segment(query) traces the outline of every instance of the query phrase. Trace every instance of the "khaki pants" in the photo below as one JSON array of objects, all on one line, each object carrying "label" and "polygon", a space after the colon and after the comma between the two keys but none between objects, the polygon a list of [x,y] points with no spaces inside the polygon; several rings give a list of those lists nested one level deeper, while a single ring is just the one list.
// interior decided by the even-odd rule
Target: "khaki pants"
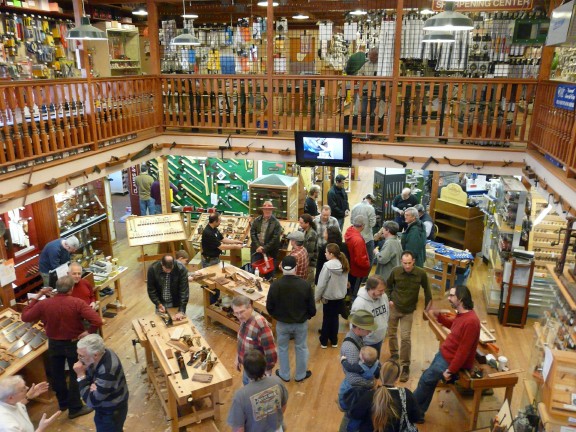
[{"label": "khaki pants", "polygon": [[314,286],[315,276],[315,267],[309,266],[308,268],[307,279],[306,277],[307,282],[309,282],[312,287]]},{"label": "khaki pants", "polygon": [[[413,321],[413,313],[405,314],[398,311],[393,305],[390,309],[390,314],[388,331],[389,343],[389,347],[391,356],[399,356],[400,363],[402,367],[406,366],[409,367],[411,359],[411,329]],[[400,327],[400,337],[401,341],[400,352],[399,349],[397,336],[398,332],[398,327]]]}]

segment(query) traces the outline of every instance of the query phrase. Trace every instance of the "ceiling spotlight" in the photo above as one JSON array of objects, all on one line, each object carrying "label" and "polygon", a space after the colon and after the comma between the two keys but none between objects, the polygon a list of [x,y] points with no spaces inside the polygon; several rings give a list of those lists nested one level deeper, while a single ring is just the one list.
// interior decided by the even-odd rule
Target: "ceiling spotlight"
[{"label": "ceiling spotlight", "polygon": [[309,16],[301,13],[297,13],[299,14],[292,16],[293,19],[300,20],[304,20],[309,18]]},{"label": "ceiling spotlight", "polygon": [[356,10],[352,11],[351,10],[350,15],[358,16],[365,15],[367,14],[367,11],[359,9]]},{"label": "ceiling spotlight", "polygon": [[472,30],[474,27],[472,19],[465,15],[454,11],[455,6],[454,2],[444,2],[444,11],[427,19],[424,24],[423,29],[429,31],[461,31]]},{"label": "ceiling spotlight", "polygon": [[[257,5],[262,7],[266,7],[268,6],[268,2],[266,1],[261,1],[257,3]],[[280,4],[277,2],[273,2],[272,5],[274,7],[278,6]]]}]

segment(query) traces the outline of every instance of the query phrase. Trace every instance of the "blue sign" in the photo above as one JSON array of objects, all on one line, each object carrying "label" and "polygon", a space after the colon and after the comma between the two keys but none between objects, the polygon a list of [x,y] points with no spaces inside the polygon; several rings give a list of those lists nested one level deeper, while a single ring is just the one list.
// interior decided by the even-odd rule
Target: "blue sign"
[{"label": "blue sign", "polygon": [[554,97],[554,105],[555,107],[571,111],[575,111],[576,95],[576,85],[560,84],[557,88]]}]

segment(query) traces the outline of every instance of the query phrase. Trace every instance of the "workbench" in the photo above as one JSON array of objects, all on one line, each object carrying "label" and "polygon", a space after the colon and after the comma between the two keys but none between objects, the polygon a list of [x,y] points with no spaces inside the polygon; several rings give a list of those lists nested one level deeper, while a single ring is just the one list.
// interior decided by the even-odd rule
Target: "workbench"
[{"label": "workbench", "polygon": [[[483,371],[484,375],[483,378],[473,378],[468,371],[461,371],[457,383],[461,388],[468,389],[473,392],[472,407],[468,406],[469,401],[462,396],[454,384],[447,385],[452,391],[470,417],[468,428],[471,430],[476,428],[479,413],[482,411],[498,411],[498,409],[490,409],[480,410],[480,406],[483,390],[488,389],[505,388],[505,393],[504,398],[510,402],[512,398],[514,387],[518,381],[518,375],[511,371],[508,373],[496,373],[496,370],[487,365],[481,365],[475,361],[475,366]],[[427,319],[430,327],[441,344],[449,334],[450,330],[446,328],[436,321],[432,315],[424,311],[424,319]],[[496,376],[492,377],[488,376],[494,372]]]},{"label": "workbench", "polygon": [[[47,337],[40,322],[33,325],[21,321],[20,314],[9,308],[0,312],[0,359],[0,377],[22,374],[27,384],[43,382],[47,380],[44,363],[44,354],[48,348]],[[51,398],[52,392],[49,392],[36,399],[42,402],[49,402]],[[34,334],[34,337],[23,344],[19,341],[25,341]],[[19,342],[22,346],[17,349],[14,349]],[[18,337],[15,337],[24,330],[26,331]],[[9,352],[12,348],[13,352]]]},{"label": "workbench", "polygon": [[[187,319],[172,326],[167,326],[159,315],[154,314],[143,318],[132,320],[132,326],[140,343],[145,350],[146,364],[146,369],[149,380],[153,385],[168,419],[171,420],[171,432],[178,432],[180,428],[209,418],[220,419],[220,390],[232,386],[232,377],[215,353],[211,352],[211,360],[217,360],[211,370],[203,369],[200,362],[196,362],[192,365],[187,364],[195,352],[199,351],[203,348],[210,348],[201,334]],[[182,332],[182,336],[187,335],[192,339],[193,345],[189,346],[180,339],[176,342],[184,348],[178,349],[174,347],[174,342],[171,338],[175,332]],[[192,381],[194,374],[211,375],[211,380],[207,382]],[[184,361],[179,366],[176,356],[176,351],[181,352]],[[183,377],[182,367],[189,378]]]},{"label": "workbench", "polygon": [[[239,295],[245,295],[253,300],[253,308],[259,312],[267,314],[266,306],[266,302],[269,289],[269,283],[259,278],[262,289],[262,291],[258,291],[254,284],[256,276],[239,268],[223,262],[219,264],[207,267],[196,273],[195,278],[200,285],[204,287],[203,299],[204,309],[204,318],[207,326],[213,321],[215,321],[237,332],[239,329],[239,323],[231,312],[225,312],[221,307],[210,304],[210,294],[216,289],[220,290],[221,296],[224,295],[234,296]],[[237,281],[230,279],[228,283],[223,284],[224,278],[232,273],[237,273]],[[244,292],[244,288],[251,288],[255,291],[249,294]],[[273,330],[275,327],[275,322],[268,317],[266,318],[271,322]]]},{"label": "workbench", "polygon": [[[467,268],[470,264],[470,260],[453,259],[448,256],[437,253],[432,248],[428,247],[426,249],[426,256],[427,260],[433,256],[433,263],[431,268],[425,264],[424,269],[430,277],[430,281],[432,285],[439,285],[442,294],[450,288],[456,286],[457,274],[457,268]],[[442,270],[435,268],[439,261],[442,265]]]}]

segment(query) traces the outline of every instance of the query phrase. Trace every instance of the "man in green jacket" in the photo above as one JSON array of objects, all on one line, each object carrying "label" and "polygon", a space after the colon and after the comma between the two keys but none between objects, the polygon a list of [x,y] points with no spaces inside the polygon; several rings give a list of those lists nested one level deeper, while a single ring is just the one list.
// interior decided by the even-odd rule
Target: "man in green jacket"
[{"label": "man in green jacket", "polygon": [[412,252],[416,260],[416,266],[420,267],[424,267],[424,263],[426,258],[426,252],[425,250],[427,237],[425,229],[422,223],[419,219],[418,210],[414,207],[409,207],[404,212],[404,217],[407,224],[407,227],[401,238],[401,242],[403,250]]},{"label": "man in green jacket", "polygon": [[[388,331],[391,359],[399,359],[402,367],[400,381],[405,382],[409,380],[411,356],[411,330],[413,319],[413,314],[417,306],[420,288],[424,290],[426,310],[430,307],[432,298],[426,271],[421,268],[415,266],[416,261],[412,252],[404,251],[401,258],[401,265],[393,269],[387,281],[386,293],[390,301],[390,314]],[[399,351],[397,335],[400,326],[401,347]]]}]

